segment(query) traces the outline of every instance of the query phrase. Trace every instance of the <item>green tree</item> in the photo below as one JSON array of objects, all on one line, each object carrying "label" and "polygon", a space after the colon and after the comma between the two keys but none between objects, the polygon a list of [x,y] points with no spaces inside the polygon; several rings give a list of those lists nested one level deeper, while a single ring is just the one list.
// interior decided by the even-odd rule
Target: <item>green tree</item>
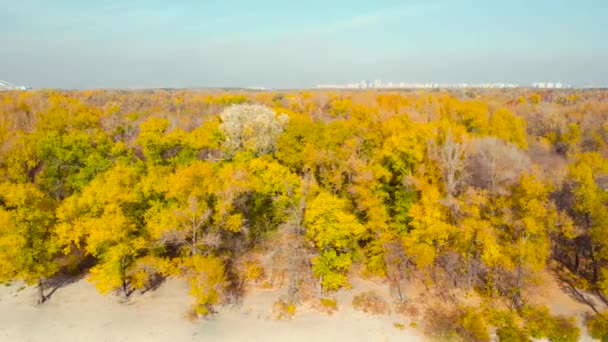
[{"label": "green tree", "polygon": [[352,252],[356,241],[364,232],[364,228],[355,216],[348,212],[348,206],[346,201],[328,193],[322,191],[308,204],[305,214],[304,221],[308,238],[315,243],[321,255],[313,260],[315,274],[320,278],[320,283],[325,289],[334,290],[348,284],[343,274],[351,264]]}]

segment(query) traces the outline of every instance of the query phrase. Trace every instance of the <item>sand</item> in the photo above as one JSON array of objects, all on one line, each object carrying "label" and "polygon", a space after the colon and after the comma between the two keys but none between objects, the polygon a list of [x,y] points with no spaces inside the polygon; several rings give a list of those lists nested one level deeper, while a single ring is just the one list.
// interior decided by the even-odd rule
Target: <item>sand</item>
[{"label": "sand", "polygon": [[44,305],[35,305],[36,289],[18,284],[0,285],[0,341],[84,341],[88,342],[103,341],[301,341],[422,341],[420,334],[414,328],[398,329],[393,324],[403,320],[393,315],[371,316],[354,310],[346,305],[331,316],[313,311],[296,312],[295,318],[288,321],[276,321],[271,318],[272,304],[278,295],[271,291],[260,291],[248,295],[242,304],[220,307],[218,314],[207,320],[190,321],[185,317],[193,301],[188,295],[188,285],[181,279],[169,279],[156,290],[142,294],[134,294],[128,303],[113,295],[100,295],[89,281],[82,279],[57,290]]},{"label": "sand", "polygon": [[[0,285],[0,341],[84,341],[88,342],[103,341],[270,341],[292,342],[343,341],[426,341],[419,329],[410,327],[407,319],[393,312],[387,315],[369,315],[353,309],[351,303],[356,291],[340,291],[337,295],[339,310],[330,316],[303,306],[297,308],[295,317],[287,321],[273,320],[272,305],[281,295],[281,291],[251,288],[241,304],[220,306],[217,313],[208,319],[188,320],[187,315],[191,308],[192,299],[188,294],[188,285],[181,279],[169,278],[158,289],[141,294],[135,292],[127,303],[114,295],[102,295],[85,279],[78,280],[58,289],[44,305],[36,305],[36,289],[19,284]],[[530,304],[546,304],[554,314],[574,316],[582,329],[581,341],[591,341],[583,326],[585,316],[593,312],[588,303],[573,295],[553,273],[545,272],[543,284],[528,293]],[[390,292],[386,284],[380,281],[357,279],[353,281],[353,288],[374,292],[385,298],[390,298]],[[405,290],[406,296],[415,302],[424,303],[423,287],[412,286]],[[584,299],[589,301],[601,311],[607,308],[592,294],[583,292]],[[395,323],[403,324],[404,330],[395,327]],[[417,322],[420,327],[425,322]]]}]

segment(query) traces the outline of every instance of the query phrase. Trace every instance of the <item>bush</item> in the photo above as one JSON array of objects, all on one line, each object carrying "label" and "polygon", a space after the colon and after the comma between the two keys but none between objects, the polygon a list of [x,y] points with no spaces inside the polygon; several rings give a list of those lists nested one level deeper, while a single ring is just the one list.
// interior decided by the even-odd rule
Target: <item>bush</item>
[{"label": "bush", "polygon": [[370,291],[371,292],[366,292],[354,297],[352,304],[355,309],[362,311],[366,313],[375,314],[387,314],[391,312],[388,305],[380,296],[375,293]]},{"label": "bush", "polygon": [[512,326],[508,325],[509,326],[504,326],[497,329],[497,334],[499,341],[512,342],[527,342],[531,341],[526,331],[516,326]]},{"label": "bush", "polygon": [[608,341],[608,319],[605,314],[596,314],[588,320],[586,323],[589,333],[593,338],[598,339],[604,341]]},{"label": "bush", "polygon": [[458,325],[456,331],[462,337],[469,341],[489,341],[490,337],[489,338],[488,328],[481,313],[477,311],[472,308],[464,308],[460,311],[460,315],[457,321]]},{"label": "bush", "polygon": [[291,302],[287,302],[282,299],[278,299],[273,305],[273,312],[275,319],[279,320],[283,320],[290,319],[294,316],[296,309],[295,304]]},{"label": "bush", "polygon": [[324,312],[328,314],[333,314],[336,310],[337,312],[337,301],[333,299],[327,298],[320,298],[319,301],[320,307],[320,311]]},{"label": "bush", "polygon": [[425,319],[427,323],[426,329],[428,334],[442,340],[455,340],[485,342],[490,340],[487,324],[480,312],[470,307],[461,307],[454,310],[447,310],[444,308],[434,308],[427,310]]},{"label": "bush", "polygon": [[528,336],[528,332],[521,328],[516,322],[516,315],[510,311],[494,309],[488,309],[485,313],[487,321],[489,324],[497,328],[497,335],[500,341],[525,342],[531,341]]},{"label": "bush", "polygon": [[396,328],[400,330],[404,330],[405,329],[405,325],[402,323],[401,323],[396,322],[392,325]]},{"label": "bush", "polygon": [[580,329],[576,326],[572,317],[556,316],[551,315],[547,307],[543,306],[536,307],[526,306],[521,313],[526,323],[526,328],[534,338],[547,338],[554,342],[563,342],[578,341],[580,336]]},{"label": "bush", "polygon": [[244,265],[244,281],[249,281],[258,282],[264,278],[264,270],[261,264],[257,261],[247,261]]},{"label": "bush", "polygon": [[190,293],[195,299],[195,310],[200,315],[208,315],[214,312],[212,306],[219,301],[221,291],[224,287],[225,279],[224,275],[225,271],[223,263],[220,258],[212,257],[205,257],[197,255],[184,260],[184,265],[188,268],[185,270],[190,286]]}]

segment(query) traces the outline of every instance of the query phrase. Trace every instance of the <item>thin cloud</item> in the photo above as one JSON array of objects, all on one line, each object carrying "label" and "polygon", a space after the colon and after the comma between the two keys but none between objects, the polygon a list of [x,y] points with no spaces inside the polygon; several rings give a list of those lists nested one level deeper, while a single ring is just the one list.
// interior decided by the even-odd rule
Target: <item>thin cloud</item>
[{"label": "thin cloud", "polygon": [[325,32],[335,33],[350,30],[363,28],[389,22],[406,17],[414,17],[421,16],[438,9],[439,7],[437,3],[426,2],[416,4],[387,7],[376,10],[369,13],[361,14],[339,20],[332,23],[325,28]]}]

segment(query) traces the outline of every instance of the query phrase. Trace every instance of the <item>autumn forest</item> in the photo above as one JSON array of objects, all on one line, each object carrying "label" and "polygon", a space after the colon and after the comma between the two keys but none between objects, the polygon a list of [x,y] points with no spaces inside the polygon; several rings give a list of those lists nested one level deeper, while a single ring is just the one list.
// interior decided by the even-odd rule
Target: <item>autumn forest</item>
[{"label": "autumn forest", "polygon": [[[103,294],[129,299],[134,292],[152,290],[170,276],[188,281],[193,309],[201,320],[223,304],[240,301],[249,285],[279,281],[286,294],[276,306],[288,318],[304,303],[314,302],[330,311],[335,306],[334,293],[357,290],[353,279],[378,279],[390,286],[394,311],[408,306],[407,284],[417,282],[447,305],[445,310],[430,309],[419,323],[431,337],[488,342],[491,330],[503,341],[529,341],[532,337],[559,341],[577,341],[583,328],[596,338],[608,337],[608,306],[594,306],[594,314],[580,324],[529,301],[530,290],[542,285],[541,274],[554,273],[574,290],[590,293],[608,302],[608,92],[597,90],[427,90],[423,91],[189,91],[167,90],[133,91],[0,91],[0,282],[22,281],[37,288],[39,306],[48,302],[49,280],[59,276],[84,276]],[[371,294],[357,298],[357,305],[373,311],[378,299]],[[463,305],[457,299],[463,296],[478,298],[480,305]]]}]

